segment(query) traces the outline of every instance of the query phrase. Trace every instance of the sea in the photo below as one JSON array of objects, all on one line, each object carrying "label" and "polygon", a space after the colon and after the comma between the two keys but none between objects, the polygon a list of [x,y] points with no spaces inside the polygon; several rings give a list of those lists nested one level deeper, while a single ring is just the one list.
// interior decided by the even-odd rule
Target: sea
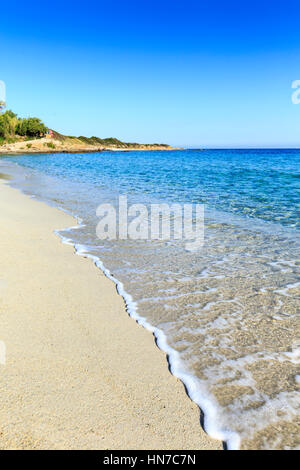
[{"label": "sea", "polygon": [[[111,151],[83,154],[43,154],[0,157],[0,172],[11,176],[10,184],[27,194],[72,214],[78,220],[73,226],[57,232],[62,242],[73,244],[78,254],[92,259],[115,284],[118,293],[124,297],[128,314],[141,325],[153,332],[157,344],[166,354],[166,367],[183,382],[189,395],[202,409],[204,430],[211,436],[222,440],[228,449],[300,449],[300,443],[300,184],[300,150],[271,149],[155,151]],[[126,196],[128,205],[138,204],[149,209],[152,204],[204,205],[204,243],[196,250],[188,250],[184,239],[136,239],[115,237],[102,239],[96,233],[100,221],[98,207],[105,203],[117,208],[120,196]]]}]

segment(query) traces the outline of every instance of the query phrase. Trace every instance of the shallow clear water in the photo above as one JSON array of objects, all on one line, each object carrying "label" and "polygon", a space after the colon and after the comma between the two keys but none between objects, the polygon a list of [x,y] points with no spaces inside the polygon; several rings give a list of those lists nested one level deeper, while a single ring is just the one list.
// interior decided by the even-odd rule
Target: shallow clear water
[{"label": "shallow clear water", "polygon": [[[213,150],[207,151],[145,152],[26,156],[11,157],[0,159],[2,173],[13,172],[18,187],[80,217],[84,227],[64,234],[86,248],[89,253],[99,257],[132,296],[139,314],[165,333],[169,345],[176,351],[191,381],[195,378],[193,396],[198,397],[206,413],[206,427],[211,434],[221,436],[234,448],[240,439],[241,448],[299,448],[300,327],[299,322],[300,286],[300,216],[300,150]],[[118,194],[127,194],[129,202],[205,203],[205,242],[203,248],[195,253],[187,252],[183,241],[99,240],[96,236],[96,207],[103,202],[117,202]]]}]

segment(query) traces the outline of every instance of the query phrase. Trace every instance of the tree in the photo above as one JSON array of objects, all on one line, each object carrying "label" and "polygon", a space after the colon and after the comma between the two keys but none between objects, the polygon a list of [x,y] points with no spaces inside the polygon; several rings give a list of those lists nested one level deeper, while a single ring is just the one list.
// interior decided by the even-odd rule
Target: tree
[{"label": "tree", "polygon": [[26,136],[34,138],[38,138],[46,133],[48,129],[38,118],[30,118],[24,119],[18,118],[16,114],[9,110],[0,115],[0,137],[5,140],[9,138],[13,138],[17,135],[25,137]]},{"label": "tree", "polygon": [[3,113],[5,114],[0,115],[0,137],[5,138],[5,139],[12,135],[14,135],[15,127],[13,120],[15,119],[10,116],[8,112]]},{"label": "tree", "polygon": [[5,139],[6,138],[8,134],[6,125],[5,120],[3,117],[3,115],[0,115],[0,137]]},{"label": "tree", "polygon": [[16,128],[16,134],[17,134],[21,136],[26,136],[27,132],[27,119],[19,119]]},{"label": "tree", "polygon": [[27,128],[26,131],[26,135],[32,137],[40,137],[38,136],[43,135],[48,131],[47,127],[43,124],[39,118],[28,118],[26,124]]},{"label": "tree", "polygon": [[4,113],[10,118],[17,118],[17,114],[14,113],[10,110],[8,110]]},{"label": "tree", "polygon": [[5,109],[6,105],[6,103],[5,102],[0,100],[0,113]]}]

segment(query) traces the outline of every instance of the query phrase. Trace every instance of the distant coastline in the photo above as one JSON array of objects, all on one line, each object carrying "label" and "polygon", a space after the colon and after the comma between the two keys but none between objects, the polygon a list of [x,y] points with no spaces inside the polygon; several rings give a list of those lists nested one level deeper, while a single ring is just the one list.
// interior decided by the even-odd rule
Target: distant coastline
[{"label": "distant coastline", "polygon": [[170,146],[154,145],[149,144],[145,145],[141,144],[126,147],[110,145],[87,145],[75,138],[73,142],[68,139],[62,142],[54,138],[52,138],[50,142],[46,137],[42,138],[6,144],[0,146],[0,155],[29,154],[38,154],[45,153],[43,154],[64,153],[94,153],[106,151],[121,151],[125,152],[147,150],[185,150],[183,149],[177,149]]},{"label": "distant coastline", "polygon": [[73,136],[66,136],[46,127],[44,123],[38,118],[19,118],[16,114],[11,111],[7,111],[0,115],[0,154],[4,154],[8,155],[12,154],[59,153],[85,153],[98,152],[110,150],[120,151],[143,150],[178,150],[166,144],[144,144],[125,142],[113,137],[103,139],[95,136],[89,137],[81,136],[77,137]]}]

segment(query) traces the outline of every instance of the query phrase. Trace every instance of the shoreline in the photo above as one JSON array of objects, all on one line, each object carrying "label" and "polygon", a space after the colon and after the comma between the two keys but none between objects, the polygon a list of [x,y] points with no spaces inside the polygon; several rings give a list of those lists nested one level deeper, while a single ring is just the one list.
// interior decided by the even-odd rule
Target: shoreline
[{"label": "shoreline", "polygon": [[[200,427],[199,408],[186,395],[183,384],[168,372],[165,354],[154,345],[153,337],[149,331],[138,327],[127,314],[123,300],[116,292],[115,286],[100,270],[81,256],[74,256],[74,248],[64,246],[53,232],[61,227],[74,225],[74,218],[61,211],[29,197],[0,181],[0,214],[2,231],[0,236],[4,252],[0,275],[0,300],[3,300],[1,337],[7,346],[7,365],[1,367],[5,380],[3,395],[5,406],[0,408],[1,425],[0,448],[28,448],[185,449],[222,449],[222,443],[207,436]],[[10,399],[15,395],[22,397],[18,402]],[[17,423],[12,425],[18,415]]]},{"label": "shoreline", "polygon": [[171,148],[133,148],[129,149],[119,148],[84,148],[75,150],[73,149],[52,149],[44,150],[40,149],[35,151],[30,149],[31,150],[27,150],[17,151],[16,150],[10,151],[3,151],[0,146],[0,156],[11,156],[15,155],[15,156],[24,154],[29,155],[35,155],[42,154],[40,155],[49,154],[72,154],[91,153],[114,152],[123,152],[127,153],[135,151],[183,151],[187,149]]}]

